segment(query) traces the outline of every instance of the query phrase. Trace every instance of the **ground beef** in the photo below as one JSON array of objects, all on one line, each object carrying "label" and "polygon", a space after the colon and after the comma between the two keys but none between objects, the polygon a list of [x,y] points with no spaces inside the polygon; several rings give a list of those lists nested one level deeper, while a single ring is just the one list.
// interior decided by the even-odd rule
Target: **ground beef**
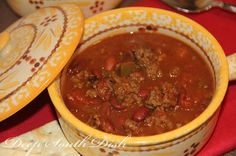
[{"label": "ground beef", "polygon": [[164,95],[163,98],[163,104],[165,107],[176,106],[178,101],[179,96],[179,92],[177,88],[175,87],[176,86],[170,83],[164,83],[162,86],[162,91]]},{"label": "ground beef", "polygon": [[158,78],[163,76],[163,74],[158,64],[154,63],[156,64],[151,64],[147,66],[146,67],[147,76],[151,79],[154,80],[158,79]]},{"label": "ground beef", "polygon": [[116,80],[117,79],[115,84],[114,85],[114,91],[117,98],[117,99],[121,100],[121,101],[125,99],[126,96],[132,93],[133,93],[137,94],[140,88],[140,82],[141,82],[143,78],[139,77],[134,78],[134,75],[131,74],[131,77],[128,78],[128,80],[126,80],[122,78],[117,78],[116,76]]},{"label": "ground beef", "polygon": [[165,114],[164,116],[160,116],[161,123],[161,127],[166,128],[164,129],[170,130],[174,128],[174,125],[173,124]]},{"label": "ground beef", "polygon": [[124,124],[124,128],[127,133],[130,134],[133,132],[137,131],[139,127],[138,128],[138,123],[130,119],[127,119]]},{"label": "ground beef", "polygon": [[165,83],[160,86],[162,87],[153,87],[155,88],[151,90],[149,98],[145,101],[147,107],[150,108],[156,108],[157,106],[166,107],[164,108],[172,107],[176,106],[178,102],[179,95],[179,91],[178,90],[173,84],[169,83]]},{"label": "ground beef", "polygon": [[162,77],[162,72],[159,66],[157,54],[156,56],[153,51],[149,48],[142,47],[134,50],[134,55],[136,60],[139,65],[139,66],[144,67],[149,78],[153,79],[151,80],[155,80],[159,77]]},{"label": "ground beef", "polygon": [[140,87],[142,81],[144,81],[144,78],[142,74],[138,72],[133,72],[135,73],[131,73],[127,78],[121,77],[117,75],[114,73],[113,72],[111,76],[113,80],[112,88],[113,87],[115,96],[122,105],[126,107],[131,105],[132,104],[136,104],[140,105],[142,103],[142,99],[137,95],[139,91]]},{"label": "ground beef", "polygon": [[156,60],[157,60],[157,56],[153,53],[152,49],[144,47],[139,47],[141,48],[137,48],[133,50],[134,52],[135,59],[137,60],[139,65],[142,66],[146,67],[148,65],[152,63]]},{"label": "ground beef", "polygon": [[71,78],[71,80],[74,84],[74,88],[80,88],[80,89],[84,87],[89,87],[93,85],[93,81],[90,81],[93,79],[94,75],[90,72],[86,70],[82,70],[84,71],[81,71],[75,75],[74,74]]},{"label": "ground beef", "polygon": [[162,89],[158,87],[154,87],[154,88],[155,89],[151,90],[150,95],[147,101],[145,103],[147,104],[145,104],[147,107],[152,109],[158,107],[156,106],[161,106],[162,104],[163,98],[163,94],[161,90]]},{"label": "ground beef", "polygon": [[139,84],[144,81],[144,76],[139,72],[133,72],[135,73],[131,73],[128,78],[130,80],[128,81],[134,83]]},{"label": "ground beef", "polygon": [[132,93],[129,94],[124,97],[126,98],[124,98],[122,103],[127,107],[132,105],[133,104],[137,104],[135,105],[141,106],[142,104],[142,98],[136,94]]},{"label": "ground beef", "polygon": [[153,114],[148,117],[144,120],[144,124],[150,127],[155,126],[159,126],[167,130],[170,130],[174,128],[174,126],[172,122],[167,118],[169,117],[164,114],[165,115],[158,115],[158,113],[154,112],[153,113]]},{"label": "ground beef", "polygon": [[126,95],[134,91],[131,87],[129,83],[130,82],[125,81],[124,82],[116,83],[114,86],[114,91],[116,96],[119,101],[120,99],[120,101],[124,99]]},{"label": "ground beef", "polygon": [[161,121],[159,117],[151,115],[152,116],[147,117],[144,121],[144,123],[145,125],[150,127],[154,126],[158,126],[161,125]]},{"label": "ground beef", "polygon": [[94,86],[95,90],[96,88],[97,94],[97,96],[98,94],[100,98],[104,100],[109,100],[109,99],[111,96],[113,91],[113,87],[111,82],[110,79],[102,79],[98,81]]},{"label": "ground beef", "polygon": [[85,94],[87,97],[94,98],[98,97],[97,91],[94,89],[89,89],[85,92],[87,93]]}]

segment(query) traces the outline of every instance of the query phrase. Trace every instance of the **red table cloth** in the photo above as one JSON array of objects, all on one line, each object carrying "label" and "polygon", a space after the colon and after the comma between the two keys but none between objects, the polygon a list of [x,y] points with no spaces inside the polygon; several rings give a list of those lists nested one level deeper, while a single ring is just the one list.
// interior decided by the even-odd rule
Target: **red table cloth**
[{"label": "red table cloth", "polygon": [[[9,118],[0,123],[0,142],[1,142],[7,139],[21,134],[36,128],[48,122],[56,119],[55,111],[51,101],[46,90],[37,97],[37,98],[20,111],[15,114]],[[222,104],[223,106],[221,111],[219,120],[215,130],[211,138],[204,148],[198,153],[198,156],[215,156],[220,155],[236,148],[236,93],[236,82],[230,82],[228,90],[226,95]],[[226,55],[233,54],[231,53],[236,52],[236,14],[227,12],[218,8],[214,8],[206,12],[197,14],[186,14],[179,12],[178,13],[182,14],[196,21],[202,25],[208,30],[212,33],[222,46],[224,50]],[[155,7],[175,11],[168,6],[157,0],[142,0],[135,4],[135,6]],[[236,0],[229,0],[226,2],[230,2],[236,5]]]}]

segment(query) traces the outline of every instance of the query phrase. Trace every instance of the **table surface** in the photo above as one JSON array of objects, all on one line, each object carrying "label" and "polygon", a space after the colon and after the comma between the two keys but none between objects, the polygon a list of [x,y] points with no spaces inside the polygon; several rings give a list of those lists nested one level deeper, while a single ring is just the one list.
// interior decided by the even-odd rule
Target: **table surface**
[{"label": "table surface", "polygon": [[[19,16],[12,11],[8,5],[7,6],[6,0],[0,0],[0,32],[1,32],[15,21],[21,17]],[[128,6],[135,2],[140,1],[138,0],[126,0],[122,2],[118,7],[123,7]],[[224,156],[235,156],[236,154],[236,150],[230,152],[225,154]]]}]

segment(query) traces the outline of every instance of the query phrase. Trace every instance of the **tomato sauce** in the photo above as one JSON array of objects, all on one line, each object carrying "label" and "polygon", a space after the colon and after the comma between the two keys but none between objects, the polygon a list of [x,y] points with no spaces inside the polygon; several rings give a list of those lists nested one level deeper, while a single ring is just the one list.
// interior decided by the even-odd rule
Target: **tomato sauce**
[{"label": "tomato sauce", "polygon": [[183,42],[171,37],[158,33],[137,32],[132,34],[126,33],[106,38],[95,44],[88,47],[75,57],[63,73],[61,85],[63,98],[68,109],[79,119],[85,123],[97,129],[110,133],[127,136],[143,136],[159,134],[175,129],[182,126],[191,121],[204,111],[210,102],[214,93],[214,77],[211,71],[211,68],[201,56],[191,47]]}]

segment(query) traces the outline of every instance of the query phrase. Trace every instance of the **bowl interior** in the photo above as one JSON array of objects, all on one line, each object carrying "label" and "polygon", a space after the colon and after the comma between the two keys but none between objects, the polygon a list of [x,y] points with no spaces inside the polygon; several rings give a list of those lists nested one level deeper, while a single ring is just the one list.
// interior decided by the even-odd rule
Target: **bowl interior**
[{"label": "bowl interior", "polygon": [[[143,144],[153,144],[173,139],[186,134],[192,131],[203,124],[205,122],[212,116],[220,105],[226,90],[228,82],[228,69],[226,59],[223,51],[216,39],[205,29],[198,24],[187,18],[171,12],[158,9],[144,8],[127,8],[123,9],[119,9],[103,13],[86,20],[84,33],[81,45],[75,52],[74,57],[87,47],[99,41],[104,38],[118,34],[128,32],[146,31],[152,33],[161,33],[178,39],[186,43],[195,49],[206,61],[212,69],[212,71],[215,77],[215,93],[211,102],[204,112],[194,120],[180,128],[159,135],[143,137],[132,137],[132,139],[126,140],[126,144],[134,145]],[[82,134],[94,136],[103,140],[105,135],[106,140],[114,142],[122,141],[125,137],[110,134],[94,129],[83,123],[73,116],[66,107],[62,99],[60,91],[60,76],[49,88],[49,93],[56,108],[62,117],[63,118],[77,128]]]}]

